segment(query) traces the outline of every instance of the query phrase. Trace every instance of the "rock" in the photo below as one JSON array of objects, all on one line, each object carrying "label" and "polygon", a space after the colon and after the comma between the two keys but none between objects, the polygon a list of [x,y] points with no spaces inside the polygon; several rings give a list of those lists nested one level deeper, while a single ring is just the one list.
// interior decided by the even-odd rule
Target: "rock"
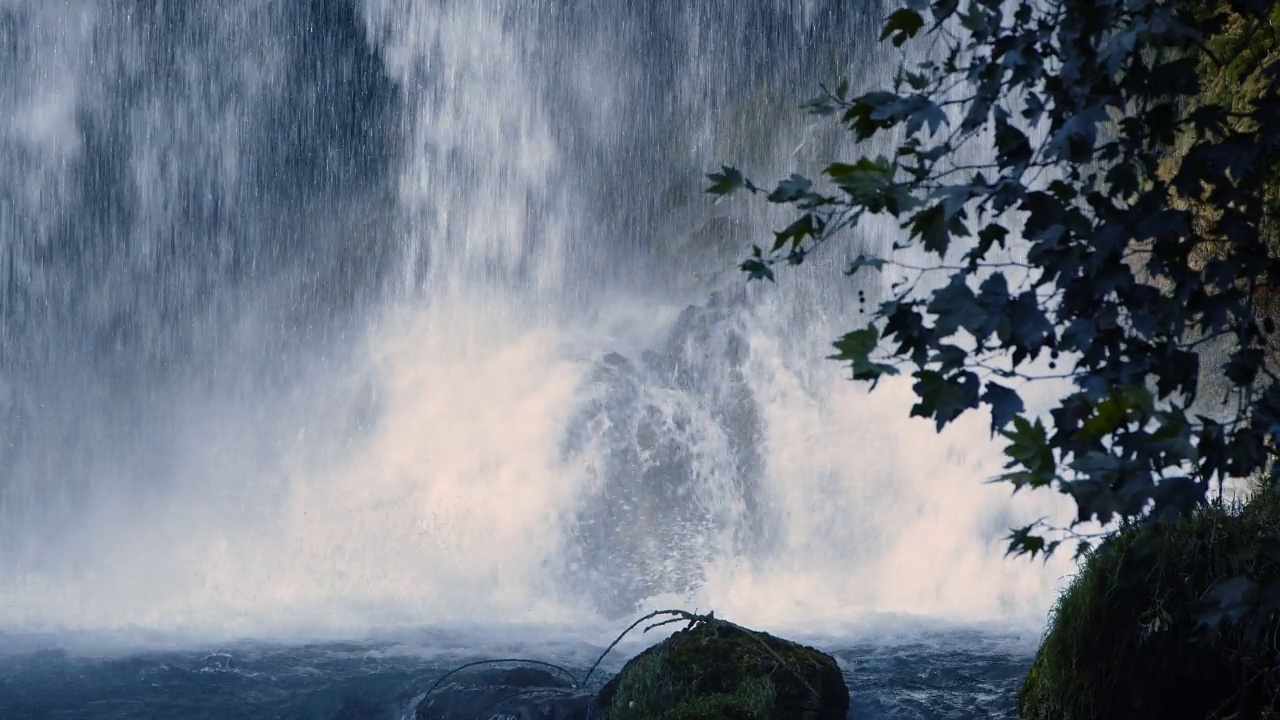
[{"label": "rock", "polygon": [[599,720],[600,714],[593,695],[576,690],[567,679],[544,670],[533,668],[491,669],[467,674],[437,687],[418,704],[415,716],[418,720]]},{"label": "rock", "polygon": [[607,720],[846,720],[849,703],[848,690],[835,659],[818,650],[712,618],[676,633],[629,661],[618,675],[603,686],[597,698]]}]

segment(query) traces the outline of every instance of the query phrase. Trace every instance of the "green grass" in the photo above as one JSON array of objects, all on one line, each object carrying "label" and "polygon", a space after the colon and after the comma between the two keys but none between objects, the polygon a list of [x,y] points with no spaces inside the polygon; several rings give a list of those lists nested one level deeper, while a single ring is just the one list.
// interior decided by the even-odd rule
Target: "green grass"
[{"label": "green grass", "polygon": [[1098,720],[1114,718],[1231,718],[1266,718],[1280,706],[1280,649],[1276,646],[1277,620],[1272,617],[1260,642],[1246,643],[1244,628],[1224,623],[1215,634],[1198,630],[1196,620],[1210,605],[1205,596],[1216,581],[1241,575],[1265,583],[1280,577],[1280,569],[1257,552],[1262,542],[1280,542],[1280,504],[1274,495],[1261,495],[1240,508],[1208,507],[1176,526],[1126,527],[1087,557],[1075,579],[1058,599],[1044,639],[1019,696],[1019,711],[1024,720]]}]

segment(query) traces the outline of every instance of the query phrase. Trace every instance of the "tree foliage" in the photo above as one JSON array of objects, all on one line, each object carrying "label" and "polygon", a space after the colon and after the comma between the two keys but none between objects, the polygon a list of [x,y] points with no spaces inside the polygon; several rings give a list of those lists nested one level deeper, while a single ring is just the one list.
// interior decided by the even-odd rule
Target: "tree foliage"
[{"label": "tree foliage", "polygon": [[[842,124],[865,147],[892,147],[891,153],[829,163],[818,181],[793,174],[769,190],[730,167],[710,175],[712,194],[753,193],[796,210],[796,218],[741,264],[750,277],[772,279],[778,266],[799,263],[833,237],[872,215],[891,216],[906,233],[885,254],[858,257],[847,273],[894,272],[897,281],[865,323],[836,340],[834,358],[849,364],[853,379],[875,384],[883,376],[910,373],[917,400],[910,413],[932,419],[940,429],[970,410],[988,408],[993,431],[1008,440],[1006,472],[997,478],[1016,489],[1050,487],[1070,496],[1078,511],[1071,528],[1055,530],[1039,523],[1012,531],[1009,552],[1048,555],[1084,523],[1175,522],[1206,502],[1227,477],[1278,476],[1273,459],[1280,427],[1280,388],[1272,365],[1270,299],[1280,285],[1280,258],[1275,251],[1275,182],[1280,135],[1280,68],[1273,20],[1280,16],[1271,0],[1233,0],[1221,4],[1176,0],[909,0],[885,21],[881,40],[924,50],[904,59],[890,88],[829,89],[805,107]],[[1030,412],[1019,389],[1036,379],[1057,379],[1069,388],[1047,412]],[[1226,394],[1200,402],[1202,370],[1219,361]],[[1225,361],[1206,350],[1226,347]]]}]

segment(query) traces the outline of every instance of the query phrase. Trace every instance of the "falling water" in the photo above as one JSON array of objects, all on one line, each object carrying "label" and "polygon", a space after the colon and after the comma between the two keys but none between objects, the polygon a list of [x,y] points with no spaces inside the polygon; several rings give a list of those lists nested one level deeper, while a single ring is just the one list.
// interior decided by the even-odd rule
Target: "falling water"
[{"label": "falling water", "polygon": [[985,420],[977,416],[938,437],[927,422],[908,418],[909,385],[892,381],[869,395],[823,358],[830,339],[859,320],[855,289],[838,267],[860,247],[883,246],[897,229],[872,226],[771,286],[745,284],[733,263],[781,218],[754,203],[714,204],[700,193],[701,173],[725,161],[768,178],[849,151],[845,137],[794,109],[821,82],[842,72],[864,83],[886,78],[893,60],[874,44],[879,5],[806,0],[772,3],[614,3],[229,0],[221,3],[0,1],[0,381],[0,628],[11,630],[143,629],[211,636],[333,635],[382,627],[458,622],[556,623],[589,615],[615,619],[662,599],[713,608],[747,622],[821,632],[878,612],[962,618],[1043,616],[1061,570],[1001,559],[1006,528],[1043,508],[1009,502],[1004,489],[980,484],[1000,466]]}]

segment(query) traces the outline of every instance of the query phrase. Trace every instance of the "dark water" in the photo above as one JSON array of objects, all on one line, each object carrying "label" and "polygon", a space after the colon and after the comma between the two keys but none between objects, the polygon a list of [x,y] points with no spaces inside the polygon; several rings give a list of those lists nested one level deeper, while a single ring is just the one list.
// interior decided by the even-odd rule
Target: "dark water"
[{"label": "dark water", "polygon": [[[0,657],[0,716],[8,720],[79,718],[106,720],[228,718],[259,719],[368,720],[412,717],[413,702],[444,673],[468,661],[495,656],[469,652],[459,638],[436,637],[427,646],[385,640],[364,642],[293,645],[246,644],[211,647],[206,650],[162,651],[96,656],[55,649],[26,650]],[[1013,698],[1029,663],[1032,637],[968,630],[924,632],[912,638],[816,643],[839,660],[851,693],[850,717],[921,720],[1012,717]],[[520,647],[521,655],[560,664],[581,678],[599,648],[549,644],[541,654],[535,646]],[[598,686],[619,668],[625,658],[611,657],[589,683]]]}]

